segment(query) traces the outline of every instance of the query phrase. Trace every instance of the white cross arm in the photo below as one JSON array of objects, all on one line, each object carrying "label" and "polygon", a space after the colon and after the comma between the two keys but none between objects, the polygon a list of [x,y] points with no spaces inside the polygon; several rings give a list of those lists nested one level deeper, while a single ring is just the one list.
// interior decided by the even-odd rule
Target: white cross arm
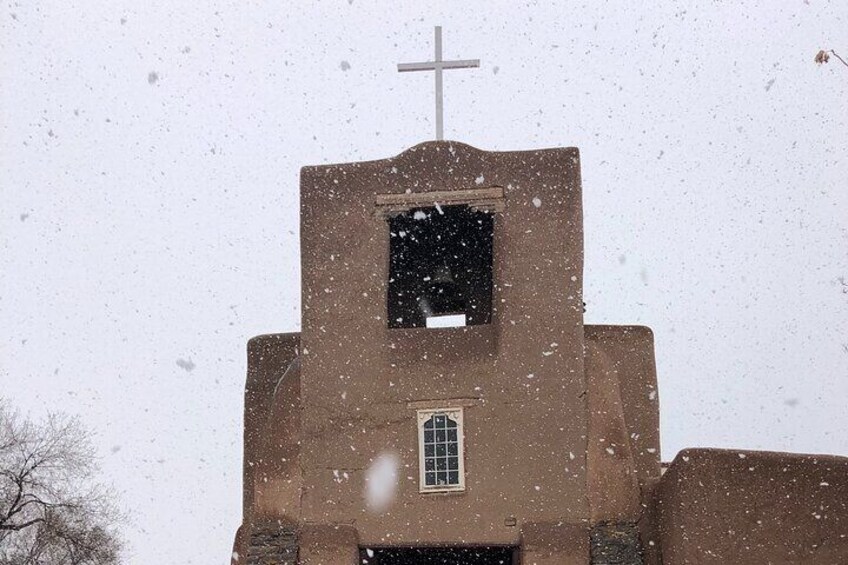
[{"label": "white cross arm", "polygon": [[479,67],[480,63],[479,59],[471,60],[439,61],[430,62],[408,63],[398,64],[398,72],[406,72],[443,69],[472,68]]},{"label": "white cross arm", "polygon": [[398,72],[434,71],[435,81],[436,138],[438,140],[443,140],[443,71],[450,69],[476,68],[480,66],[480,59],[444,61],[442,57],[442,30],[440,26],[435,26],[435,56],[434,61],[398,64]]}]

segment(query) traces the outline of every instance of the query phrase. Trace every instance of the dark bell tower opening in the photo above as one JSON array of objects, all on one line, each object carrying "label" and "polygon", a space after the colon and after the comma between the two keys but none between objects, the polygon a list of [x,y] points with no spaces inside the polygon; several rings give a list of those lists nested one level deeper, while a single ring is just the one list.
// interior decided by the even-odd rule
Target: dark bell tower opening
[{"label": "dark bell tower opening", "polygon": [[493,274],[493,236],[494,220],[492,214],[474,209],[466,205],[455,205],[411,209],[389,218],[390,242],[390,257],[388,291],[388,327],[395,328],[443,327],[486,324],[491,322]]},{"label": "dark bell tower opening", "polygon": [[401,547],[368,549],[360,548],[360,565],[518,565],[518,552],[516,547],[502,546],[470,546],[466,547]]}]

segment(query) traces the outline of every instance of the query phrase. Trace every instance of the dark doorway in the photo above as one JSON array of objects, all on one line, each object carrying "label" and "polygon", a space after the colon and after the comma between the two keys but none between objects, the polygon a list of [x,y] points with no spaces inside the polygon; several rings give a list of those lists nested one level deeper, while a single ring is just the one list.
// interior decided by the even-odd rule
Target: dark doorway
[{"label": "dark doorway", "polygon": [[518,565],[517,548],[506,546],[480,546],[478,547],[404,547],[380,548],[360,548],[360,565]]}]

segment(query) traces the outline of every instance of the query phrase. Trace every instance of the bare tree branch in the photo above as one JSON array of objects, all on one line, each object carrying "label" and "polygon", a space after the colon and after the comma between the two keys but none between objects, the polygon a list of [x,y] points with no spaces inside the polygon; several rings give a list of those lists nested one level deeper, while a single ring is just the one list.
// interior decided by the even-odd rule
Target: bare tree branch
[{"label": "bare tree branch", "polygon": [[26,522],[19,524],[6,524],[0,525],[0,530],[19,531],[44,521],[44,518],[36,518]]},{"label": "bare tree branch", "polygon": [[848,67],[848,62],[835,52],[835,50],[830,50],[830,53],[834,55],[838,59],[847,67]]}]

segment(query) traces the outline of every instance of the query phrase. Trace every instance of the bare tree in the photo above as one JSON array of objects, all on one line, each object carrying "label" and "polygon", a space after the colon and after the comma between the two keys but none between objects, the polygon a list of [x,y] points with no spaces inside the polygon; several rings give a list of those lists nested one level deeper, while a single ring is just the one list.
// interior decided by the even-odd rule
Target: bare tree
[{"label": "bare tree", "polygon": [[122,518],[116,506],[114,493],[96,481],[97,467],[95,454],[89,435],[76,418],[53,414],[40,423],[23,417],[0,399],[0,565],[113,565],[119,563],[121,544],[117,527]]}]

